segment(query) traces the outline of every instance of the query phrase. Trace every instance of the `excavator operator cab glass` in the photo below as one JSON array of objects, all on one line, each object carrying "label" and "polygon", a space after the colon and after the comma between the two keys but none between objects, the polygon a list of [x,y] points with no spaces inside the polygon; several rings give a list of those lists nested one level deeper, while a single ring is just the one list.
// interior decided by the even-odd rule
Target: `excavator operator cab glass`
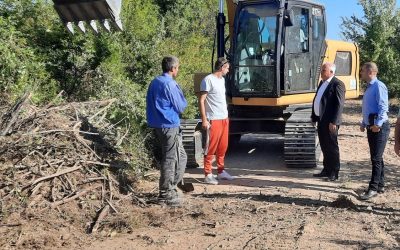
[{"label": "excavator operator cab glass", "polygon": [[325,27],[324,10],[320,6],[296,3],[289,7],[293,13],[293,26],[286,27],[284,32],[285,38],[284,63],[285,67],[283,76],[285,81],[280,82],[280,89],[284,91],[285,94],[308,93],[315,90],[319,77],[319,72],[318,65],[321,65],[322,61],[321,55],[324,53],[322,49],[323,47],[325,36]]},{"label": "excavator operator cab glass", "polygon": [[259,4],[247,5],[237,12],[237,21],[235,26],[234,59],[234,74],[236,87],[239,93],[258,93],[262,95],[270,93],[273,91],[275,80],[275,58],[277,30],[277,10],[279,6],[274,3],[268,4]]},{"label": "excavator operator cab glass", "polygon": [[286,9],[288,10],[285,10],[284,18],[283,22],[284,20],[284,25],[287,26],[293,26],[293,22],[294,18],[293,15],[293,11],[290,9]]},{"label": "excavator operator cab glass", "polygon": [[293,25],[288,29],[290,38],[290,42],[288,46],[289,53],[305,52],[309,50],[309,10],[304,8],[293,8],[294,14],[294,18]]}]

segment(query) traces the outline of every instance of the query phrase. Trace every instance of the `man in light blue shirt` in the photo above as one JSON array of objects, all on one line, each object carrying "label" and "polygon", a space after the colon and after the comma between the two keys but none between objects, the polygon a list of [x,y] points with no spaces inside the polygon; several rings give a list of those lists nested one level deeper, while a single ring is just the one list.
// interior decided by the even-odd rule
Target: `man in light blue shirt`
[{"label": "man in light blue shirt", "polygon": [[173,56],[168,56],[163,58],[162,63],[163,74],[157,77],[150,83],[146,98],[146,113],[148,126],[155,129],[156,134],[161,144],[162,154],[162,161],[160,170],[159,193],[159,199],[161,203],[165,203],[172,206],[179,206],[182,202],[182,198],[177,189],[177,184],[182,180],[187,161],[187,156],[182,143],[182,135],[180,129],[180,120],[179,115],[186,109],[187,102],[180,87],[174,79],[177,76],[179,68],[179,59]]},{"label": "man in light blue shirt", "polygon": [[384,193],[384,166],[383,155],[390,131],[390,125],[388,121],[388,92],[385,84],[377,79],[378,68],[376,64],[372,62],[368,62],[363,65],[361,72],[361,77],[367,84],[367,88],[364,94],[362,108],[363,119],[360,125],[360,131],[363,132],[367,129],[367,134],[371,160],[372,164],[372,174],[368,189],[364,194],[359,197],[363,200],[367,200],[375,196],[379,193]]}]

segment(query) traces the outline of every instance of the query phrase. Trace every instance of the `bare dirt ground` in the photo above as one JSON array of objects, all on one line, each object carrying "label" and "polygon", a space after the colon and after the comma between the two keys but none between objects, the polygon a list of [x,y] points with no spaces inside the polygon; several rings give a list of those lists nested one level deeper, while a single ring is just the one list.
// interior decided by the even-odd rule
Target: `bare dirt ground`
[{"label": "bare dirt ground", "polygon": [[[110,233],[104,237],[99,237],[86,249],[400,249],[400,157],[396,156],[393,150],[393,126],[384,157],[386,165],[386,192],[366,202],[361,201],[357,198],[367,187],[371,172],[368,146],[366,136],[358,130],[361,110],[360,101],[347,101],[343,125],[340,129],[341,172],[339,182],[329,182],[323,179],[313,178],[312,173],[319,172],[321,168],[313,169],[289,169],[285,167],[282,148],[283,144],[282,139],[263,135],[248,135],[243,137],[240,144],[230,150],[226,162],[228,171],[239,178],[233,181],[225,181],[216,186],[201,184],[203,177],[202,169],[188,169],[185,176],[185,181],[194,183],[195,191],[186,195],[186,204],[181,208],[168,208],[155,205],[133,211],[128,206],[126,211],[134,220],[135,227],[131,227],[128,233]],[[157,174],[152,182],[143,182],[140,187],[147,197],[156,195],[157,183]],[[394,109],[389,116],[393,125],[395,120]]]},{"label": "bare dirt ground", "polygon": [[[158,173],[155,171],[148,174],[146,179],[135,184],[135,195],[127,195],[114,202],[118,210],[103,220],[96,233],[88,234],[86,230],[95,213],[91,214],[83,213],[82,204],[90,203],[91,195],[77,204],[72,203],[42,212],[26,209],[21,213],[4,214],[4,219],[0,221],[0,232],[4,237],[0,238],[0,248],[5,249],[204,249],[400,249],[400,158],[395,155],[393,149],[393,129],[385,153],[387,192],[366,202],[360,201],[357,196],[367,188],[371,172],[368,147],[366,135],[358,131],[361,110],[360,105],[361,101],[347,101],[343,125],[340,129],[340,144],[342,167],[339,182],[329,182],[323,179],[312,178],[312,173],[320,171],[321,166],[316,169],[289,169],[285,167],[283,156],[283,139],[276,136],[258,135],[247,135],[242,138],[241,142],[230,150],[226,160],[227,170],[238,178],[233,181],[224,181],[216,186],[205,185],[202,181],[203,175],[202,169],[187,169],[184,181],[194,183],[195,191],[185,195],[186,201],[182,208],[168,208],[149,202],[157,196]],[[392,110],[390,119],[394,125],[396,111]]]}]

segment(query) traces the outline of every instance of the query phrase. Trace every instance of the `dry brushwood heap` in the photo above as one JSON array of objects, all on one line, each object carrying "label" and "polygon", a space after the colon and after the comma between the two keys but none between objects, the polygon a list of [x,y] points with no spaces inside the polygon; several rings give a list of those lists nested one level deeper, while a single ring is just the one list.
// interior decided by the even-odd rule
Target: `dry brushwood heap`
[{"label": "dry brushwood heap", "polygon": [[114,125],[107,121],[106,114],[114,100],[62,104],[57,106],[50,104],[44,107],[39,108],[31,104],[30,95],[26,94],[2,115],[0,131],[0,226],[12,226],[23,222],[10,221],[13,213],[21,213],[28,209],[37,213],[45,213],[49,211],[56,211],[67,205],[77,207],[91,215],[90,222],[87,229],[90,233],[99,230],[103,219],[110,213],[118,213],[120,201],[128,197],[120,190],[132,191],[131,183],[125,178],[122,170],[129,168],[129,164],[124,160],[125,155],[118,151],[117,146],[121,144],[128,132],[121,133],[116,130]]}]

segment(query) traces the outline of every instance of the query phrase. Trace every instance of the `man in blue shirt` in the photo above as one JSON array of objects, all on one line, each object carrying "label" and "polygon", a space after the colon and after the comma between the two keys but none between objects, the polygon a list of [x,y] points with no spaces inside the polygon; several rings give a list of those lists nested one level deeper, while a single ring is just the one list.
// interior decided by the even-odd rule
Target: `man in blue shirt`
[{"label": "man in blue shirt", "polygon": [[360,131],[363,132],[367,129],[367,135],[372,165],[372,176],[370,181],[368,190],[359,197],[363,200],[367,200],[375,196],[379,193],[384,193],[384,166],[383,155],[390,131],[390,125],[388,119],[388,92],[385,84],[378,80],[377,77],[378,69],[376,64],[372,62],[368,62],[363,65],[361,72],[361,77],[367,84],[367,88],[364,94],[362,106],[362,111],[363,119],[360,126]]},{"label": "man in blue shirt", "polygon": [[163,74],[157,77],[150,83],[147,94],[146,101],[146,113],[148,126],[155,129],[156,134],[161,144],[162,152],[162,160],[160,172],[159,191],[159,201],[164,202],[168,205],[175,206],[181,205],[182,199],[177,189],[177,184],[182,180],[187,161],[187,156],[182,143],[182,137],[180,129],[180,119],[179,115],[184,111],[187,106],[187,102],[180,87],[174,79],[177,76],[179,68],[179,59],[173,56],[168,56],[163,58],[162,63]]}]

